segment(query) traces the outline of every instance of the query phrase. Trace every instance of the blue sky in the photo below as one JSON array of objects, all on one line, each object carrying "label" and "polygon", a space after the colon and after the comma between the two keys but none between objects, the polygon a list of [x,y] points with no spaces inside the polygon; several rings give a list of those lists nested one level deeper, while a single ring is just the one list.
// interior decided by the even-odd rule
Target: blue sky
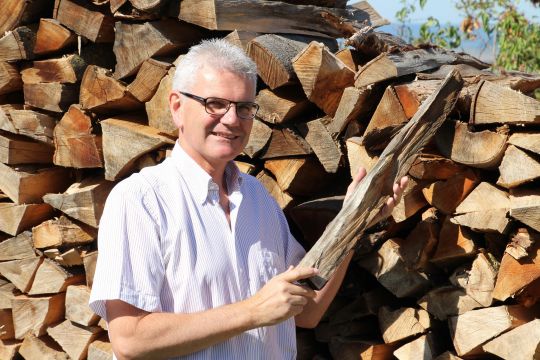
[{"label": "blue sky", "polygon": [[[460,15],[454,6],[454,2],[450,0],[428,0],[424,10],[420,11],[418,9],[412,18],[413,22],[424,22],[429,16],[433,16],[438,19],[443,24],[449,22],[455,24],[461,21]],[[392,23],[397,23],[394,14],[403,6],[399,0],[368,0],[369,4],[382,16]],[[530,1],[521,0],[518,5],[518,9],[525,14],[527,18],[536,22],[540,22],[540,7],[534,7]],[[353,3],[357,1],[349,1],[349,3]]]}]

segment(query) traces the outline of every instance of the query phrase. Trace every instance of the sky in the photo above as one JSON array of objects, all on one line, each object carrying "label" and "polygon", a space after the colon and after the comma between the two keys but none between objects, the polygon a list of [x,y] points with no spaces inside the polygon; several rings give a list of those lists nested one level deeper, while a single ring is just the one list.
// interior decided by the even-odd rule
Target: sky
[{"label": "sky", "polygon": [[[453,0],[428,0],[425,7],[422,11],[417,10],[412,17],[413,22],[423,23],[429,16],[433,16],[439,20],[443,24],[449,23],[456,24],[460,22],[461,18],[459,12],[455,9]],[[403,6],[399,0],[368,0],[369,4],[382,16],[392,23],[396,23],[395,14]],[[518,4],[518,9],[525,14],[528,19],[536,22],[540,22],[540,7],[534,7],[530,1],[522,0]],[[357,1],[349,1],[349,3],[353,3]]]}]

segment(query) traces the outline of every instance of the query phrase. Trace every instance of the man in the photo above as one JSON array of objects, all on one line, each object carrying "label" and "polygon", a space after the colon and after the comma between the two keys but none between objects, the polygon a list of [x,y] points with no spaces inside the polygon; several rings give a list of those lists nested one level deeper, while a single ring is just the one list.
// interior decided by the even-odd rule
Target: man
[{"label": "man", "polygon": [[[114,353],[118,359],[142,358],[153,359],[182,357],[193,359],[294,359],[296,354],[295,326],[312,327],[316,325],[338,290],[353,254],[349,254],[334,276],[320,293],[298,285],[296,281],[316,275],[317,269],[294,267],[304,255],[304,250],[291,235],[282,211],[261,184],[253,177],[240,173],[232,160],[240,154],[248,140],[257,106],[254,102],[256,91],[256,66],[242,51],[222,40],[211,40],[194,47],[186,54],[177,70],[169,100],[172,117],[179,130],[179,139],[170,157],[159,165],[145,169],[118,184],[109,195],[100,225],[98,262],[90,302],[92,309],[107,320]],[[396,199],[387,203],[389,211],[403,190],[395,187]],[[361,173],[353,182],[352,187],[362,178]]]}]

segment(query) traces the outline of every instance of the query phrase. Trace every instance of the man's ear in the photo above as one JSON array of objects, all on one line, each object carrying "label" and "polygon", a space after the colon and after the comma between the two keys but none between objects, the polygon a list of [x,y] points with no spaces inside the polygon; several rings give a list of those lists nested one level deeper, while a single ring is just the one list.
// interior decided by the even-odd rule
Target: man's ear
[{"label": "man's ear", "polygon": [[182,104],[181,101],[181,96],[178,91],[174,90],[170,90],[172,91],[169,94],[169,107],[173,121],[177,128],[181,130],[182,125],[181,121],[180,110]]}]

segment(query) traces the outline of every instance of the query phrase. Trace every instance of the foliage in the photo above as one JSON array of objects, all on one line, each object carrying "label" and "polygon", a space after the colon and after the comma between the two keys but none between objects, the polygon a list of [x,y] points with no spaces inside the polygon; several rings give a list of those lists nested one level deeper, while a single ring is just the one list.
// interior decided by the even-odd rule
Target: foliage
[{"label": "foliage", "polygon": [[[449,48],[459,48],[464,40],[472,40],[482,42],[484,50],[491,43],[496,44],[496,53],[494,67],[501,69],[526,71],[527,72],[540,72],[540,24],[528,21],[523,14],[518,13],[514,5],[515,1],[507,0],[454,0],[454,4],[464,18],[459,27],[449,24],[441,25],[438,19],[430,17],[421,25],[418,36],[414,37],[411,28],[411,18],[417,8],[423,9],[428,0],[401,0],[402,8],[396,14],[396,18],[400,22],[399,35],[407,41],[414,44],[425,43],[430,43]],[[484,32],[486,36],[479,36],[480,31]]]}]

